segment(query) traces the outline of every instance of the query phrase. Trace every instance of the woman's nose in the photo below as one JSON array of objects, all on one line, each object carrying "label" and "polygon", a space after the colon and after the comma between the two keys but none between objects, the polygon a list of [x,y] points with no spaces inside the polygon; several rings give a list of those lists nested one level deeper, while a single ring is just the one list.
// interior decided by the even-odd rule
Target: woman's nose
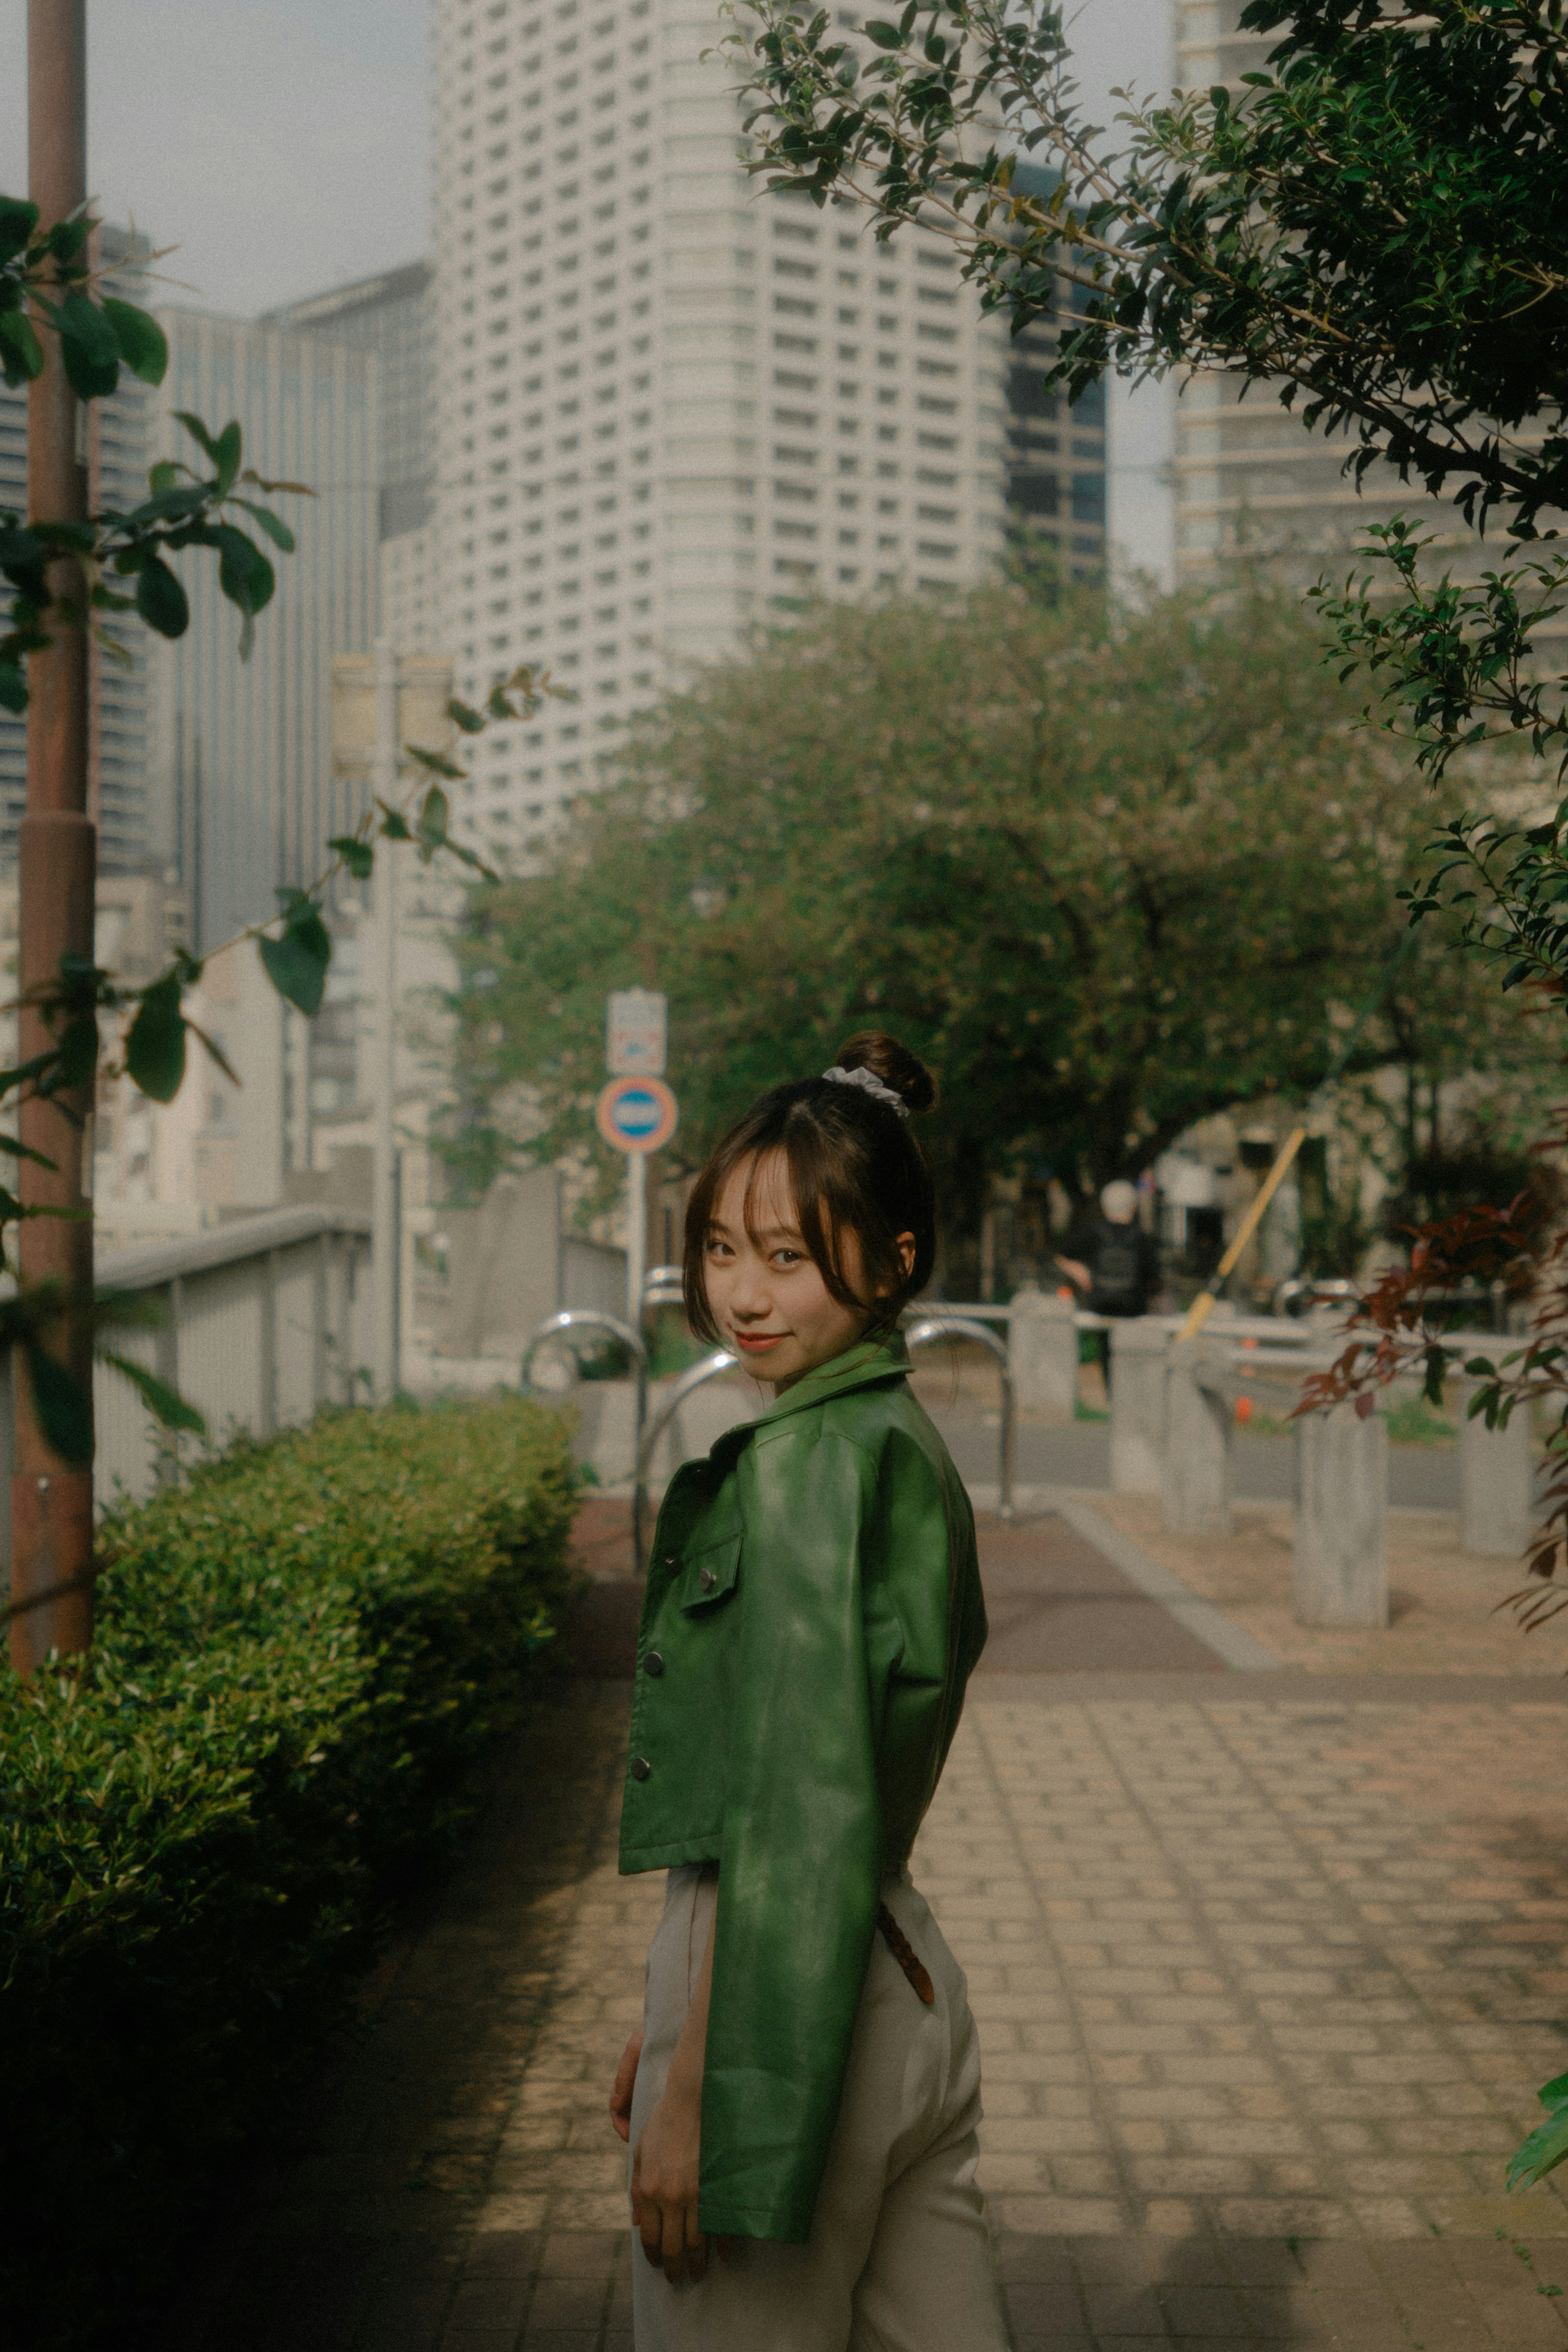
[{"label": "woman's nose", "polygon": [[770,1303],[759,1269],[742,1266],[731,1293],[731,1308],[736,1315],[750,1319],[760,1319],[769,1312]]}]

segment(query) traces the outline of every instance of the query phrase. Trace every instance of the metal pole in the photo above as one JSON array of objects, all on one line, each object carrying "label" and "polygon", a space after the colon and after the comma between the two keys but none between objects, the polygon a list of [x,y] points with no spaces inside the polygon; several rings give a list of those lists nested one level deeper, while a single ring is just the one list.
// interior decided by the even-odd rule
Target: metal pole
[{"label": "metal pole", "polygon": [[[372,1047],[371,1084],[374,1104],[372,1212],[372,1370],[377,1401],[389,1399],[401,1384],[398,1314],[401,1245],[395,1138],[396,961],[394,844],[383,838],[378,842],[373,871]],[[371,787],[380,799],[391,803],[396,792],[398,765],[398,656],[391,640],[381,636],[373,646],[376,733]]]},{"label": "metal pole", "polygon": [[640,1151],[627,1151],[626,1222],[627,1320],[633,1329],[641,1331],[645,1270],[646,1234],[646,1155]]},{"label": "metal pole", "polygon": [[[26,995],[58,982],[62,956],[92,960],[96,836],[88,811],[88,647],[84,630],[51,618],[52,646],[30,659],[26,814],[19,827],[20,1057],[26,1061],[53,1042],[44,1013]],[[91,1642],[92,1469],[67,1466],[45,1443],[34,1414],[25,1361],[18,1358],[15,1382],[16,1448],[12,1492],[12,1580],[11,1658],[18,1672],[28,1673],[51,1652],[84,1650]],[[29,192],[46,228],[77,211],[86,199],[86,0],[28,0]],[[78,413],[53,334],[45,334],[45,370],[28,390],[27,508],[33,520],[80,520],[88,514],[88,475],[78,456]],[[16,1182],[26,1205],[74,1213],[83,1208],[82,1138],[95,1096],[91,1083],[68,1096],[21,1105],[20,1139],[56,1162],[52,1171],[23,1160]],[[26,1219],[19,1227],[18,1260],[24,1287],[52,1278],[70,1298],[91,1297],[91,1220],[69,1214]],[[90,1394],[90,1328],[85,1318],[71,1318],[46,1337],[46,1344]],[[78,564],[60,561],[48,568],[51,590],[80,599],[85,588]]]}]

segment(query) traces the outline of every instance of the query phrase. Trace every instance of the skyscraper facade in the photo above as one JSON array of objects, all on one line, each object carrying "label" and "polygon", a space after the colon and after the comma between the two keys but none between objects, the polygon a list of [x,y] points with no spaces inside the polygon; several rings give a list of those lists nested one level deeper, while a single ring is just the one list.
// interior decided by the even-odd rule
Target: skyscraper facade
[{"label": "skyscraper facade", "polygon": [[382,540],[398,537],[425,522],[431,509],[434,471],[434,352],[431,264],[422,259],[261,315],[256,324],[351,346],[373,353],[378,362],[378,431],[379,526]]},{"label": "skyscraper facade", "polygon": [[445,643],[434,601],[434,369],[433,269],[423,259],[265,314],[259,324],[351,345],[373,353],[377,362],[379,430],[380,626],[404,653],[439,651]]},{"label": "skyscraper facade", "polygon": [[366,348],[199,312],[173,310],[160,314],[170,342],[170,366],[157,399],[154,455],[201,467],[203,460],[174,412],[192,411],[215,431],[235,417],[243,427],[245,460],[264,477],[306,483],[313,495],[272,499],[297,536],[297,551],[276,554],[277,594],[256,623],[249,660],[240,659],[240,616],[222,594],[210,551],[195,548],[176,558],[192,605],[187,635],[151,646],[153,775],[166,853],[189,905],[193,945],[203,950],[277,909],[276,889],[308,883],[323,866],[325,840],[357,819],[356,795],[332,774],[330,721],[331,655],[367,649],[377,626],[380,461],[377,357]]},{"label": "skyscraper facade", "polygon": [[[461,814],[502,854],[528,851],[563,796],[591,786],[617,729],[658,689],[812,593],[850,599],[894,587],[946,593],[994,572],[1007,548],[1009,477],[1030,478],[1041,520],[1073,536],[1072,499],[1042,415],[1019,425],[1029,397],[1003,322],[983,318],[944,240],[909,231],[879,247],[853,212],[764,194],[737,163],[740,117],[726,64],[709,56],[720,21],[685,0],[435,0],[436,604],[466,691],[523,661],[545,667],[577,698],[478,743]],[[1080,537],[1103,548],[1103,439],[1096,493],[1082,495]],[[1047,515],[1046,459],[1054,461],[1059,515]]]}]

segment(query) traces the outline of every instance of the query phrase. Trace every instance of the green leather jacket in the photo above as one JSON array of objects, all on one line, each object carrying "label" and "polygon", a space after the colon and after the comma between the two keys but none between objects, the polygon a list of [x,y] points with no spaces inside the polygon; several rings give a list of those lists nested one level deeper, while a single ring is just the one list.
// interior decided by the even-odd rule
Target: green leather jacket
[{"label": "green leather jacket", "polygon": [[759,1420],[722,1435],[708,1456],[677,1471],[659,1516],[641,1625],[620,1863],[623,1874],[710,1860],[719,1863],[717,1920],[702,2105],[700,2217],[705,2231],[794,2242],[806,2241],[832,2134],[885,1871],[902,1867],[935,1791],[986,1630],[970,1505],[943,1443],[907,1386],[908,1355],[898,1335],[863,1341],[786,1391]]}]

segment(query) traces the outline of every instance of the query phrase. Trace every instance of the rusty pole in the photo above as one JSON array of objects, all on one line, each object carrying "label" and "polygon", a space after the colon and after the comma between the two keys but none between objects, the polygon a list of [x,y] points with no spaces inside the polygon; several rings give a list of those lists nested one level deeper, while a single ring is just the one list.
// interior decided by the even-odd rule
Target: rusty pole
[{"label": "rusty pole", "polygon": [[[30,658],[26,804],[19,843],[20,989],[24,996],[57,980],[62,955],[92,960],[96,840],[89,812],[89,677],[86,632],[56,620],[47,625],[55,643]],[[28,1673],[52,1650],[80,1651],[91,1642],[92,1480],[90,1468],[69,1467],[47,1445],[33,1412],[25,1362],[15,1366],[16,1449],[12,1496],[12,1591],[11,1658],[19,1672]],[[86,0],[28,0],[29,192],[46,227],[75,212],[86,200]],[[79,408],[65,373],[57,338],[45,335],[46,368],[29,390],[27,446],[29,518],[79,520],[88,511],[87,470],[78,444]],[[22,1105],[21,1139],[57,1163],[54,1171],[20,1161],[19,1192],[27,1205],[69,1210],[82,1207],[83,1140],[94,1097],[90,1085],[69,1097]],[[24,1286],[52,1277],[74,1299],[91,1296],[91,1221],[43,1216],[22,1221],[17,1247]],[[72,1316],[47,1336],[47,1347],[84,1386],[90,1383],[90,1332],[84,1318]],[[43,1011],[25,1003],[19,1023],[22,1060],[47,1048],[52,1034]],[[83,595],[81,570],[68,561],[50,567],[55,593]]]}]

